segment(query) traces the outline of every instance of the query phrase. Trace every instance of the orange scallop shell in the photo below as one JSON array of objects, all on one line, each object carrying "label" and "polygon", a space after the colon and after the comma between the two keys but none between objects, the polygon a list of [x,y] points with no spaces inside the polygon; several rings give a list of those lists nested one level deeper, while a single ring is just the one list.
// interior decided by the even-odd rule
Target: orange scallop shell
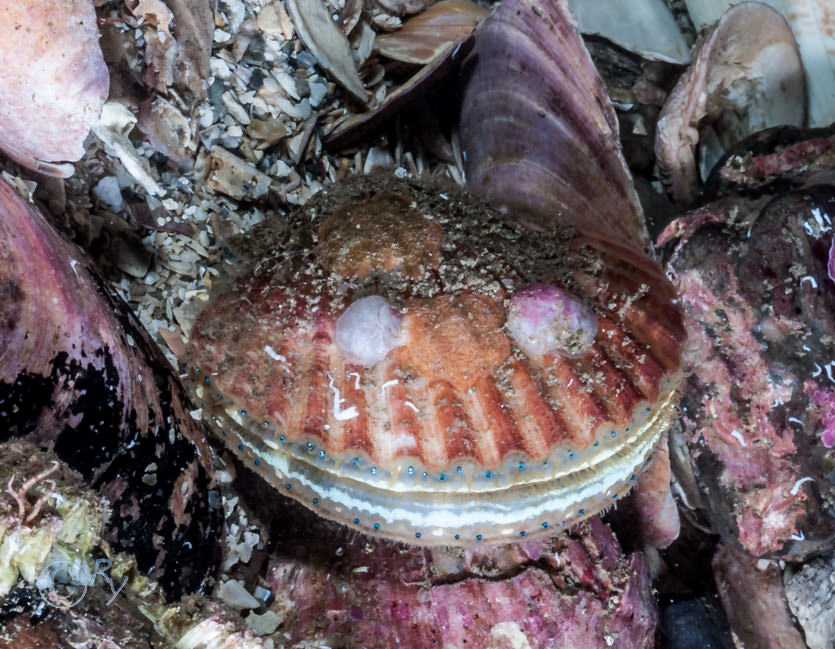
[{"label": "orange scallop shell", "polygon": [[[438,543],[502,540],[552,528],[597,512],[628,490],[675,412],[684,331],[674,292],[657,263],[630,244],[615,243],[603,232],[557,223],[547,234],[526,229],[518,220],[453,186],[363,177],[336,186],[282,222],[263,223],[236,246],[235,270],[218,289],[194,325],[187,362],[201,404],[230,446],[280,490],[322,514],[367,532],[413,542]],[[594,311],[598,331],[590,348],[578,355],[525,356],[506,329],[505,316],[515,289],[535,282],[562,287]],[[402,343],[370,367],[351,361],[335,342],[336,319],[358,298],[381,295],[402,318]],[[390,232],[396,223],[416,234],[408,246]],[[388,261],[369,273],[367,257]]]}]

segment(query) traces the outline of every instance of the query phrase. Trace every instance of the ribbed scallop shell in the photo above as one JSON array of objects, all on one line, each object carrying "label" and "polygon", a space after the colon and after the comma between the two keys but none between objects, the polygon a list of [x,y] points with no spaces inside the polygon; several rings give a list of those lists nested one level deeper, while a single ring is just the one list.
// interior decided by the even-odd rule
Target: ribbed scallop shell
[{"label": "ribbed scallop shell", "polygon": [[[319,513],[368,532],[411,541],[438,543],[498,540],[553,528],[601,509],[623,493],[652,452],[675,407],[680,374],[679,356],[684,333],[673,290],[656,263],[631,247],[617,245],[600,232],[579,232],[569,225],[545,237],[453,186],[366,178],[336,186],[282,223],[261,223],[235,252],[250,258],[218,291],[194,325],[188,362],[203,409],[215,419],[228,444],[277,487]],[[430,304],[491,305],[492,313],[505,314],[515,289],[537,281],[563,287],[596,312],[598,329],[592,348],[577,356],[526,357],[508,334],[501,317],[488,327],[481,306],[470,337],[450,346],[441,324],[427,337],[408,323]],[[382,295],[404,320],[404,344],[370,367],[350,362],[334,341],[335,321],[350,304],[365,295]],[[349,264],[334,274],[331,248],[317,235],[332,236],[331,217],[341,205],[372,205],[376,214],[358,228],[347,251],[359,270],[352,277]],[[430,237],[414,240],[412,247],[390,245],[392,221],[420,219],[443,232],[439,249]],[[362,251],[401,261],[400,267],[367,275]],[[416,276],[414,259],[431,259]],[[393,205],[390,214],[378,208],[381,203]],[[426,365],[433,352],[440,362]]]},{"label": "ribbed scallop shell", "polygon": [[630,173],[620,149],[617,116],[591,58],[578,33],[575,21],[564,0],[514,0],[502,2],[478,27],[474,46],[463,65],[466,72],[461,108],[460,129],[464,165],[470,190],[507,204],[523,207],[526,212],[591,222],[642,247],[648,241],[641,208]]}]

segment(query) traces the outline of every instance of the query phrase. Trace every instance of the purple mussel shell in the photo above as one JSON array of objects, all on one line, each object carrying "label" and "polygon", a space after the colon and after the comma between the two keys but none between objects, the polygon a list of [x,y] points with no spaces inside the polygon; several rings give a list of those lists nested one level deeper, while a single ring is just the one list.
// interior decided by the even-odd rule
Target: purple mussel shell
[{"label": "purple mussel shell", "polygon": [[134,553],[140,570],[172,596],[198,588],[217,566],[221,515],[209,470],[209,451],[200,428],[190,416],[182,388],[164,357],[123,303],[112,295],[88,263],[81,251],[62,239],[38,211],[0,180],[0,441],[21,437],[41,447],[53,446],[55,453],[111,501],[113,514],[103,537],[116,549]]},{"label": "purple mussel shell", "polygon": [[98,119],[109,90],[109,76],[98,41],[98,29],[93,2],[89,0],[17,0],[0,4],[0,150],[24,166],[52,175],[67,176],[72,174],[73,166],[59,163],[79,160],[84,152],[83,143],[91,127]]},{"label": "purple mussel shell", "polygon": [[729,545],[739,544],[752,555],[799,559],[835,546],[835,284],[827,274],[835,214],[835,185],[818,185],[772,197],[762,193],[758,199],[727,197],[686,214],[667,228],[660,243],[676,241],[667,268],[681,292],[689,343],[685,351],[685,367],[690,373],[683,396],[681,421],[687,459],[676,468],[694,477],[699,489],[703,512]]},{"label": "purple mussel shell", "polygon": [[[657,613],[643,554],[624,555],[610,528],[596,516],[581,523],[567,533],[514,544],[473,549],[444,547],[429,549],[365,537],[306,516],[282,530],[277,549],[271,556],[267,580],[276,599],[272,607],[286,615],[279,632],[287,633],[292,645],[360,646],[370,649],[398,646],[420,649],[439,647],[515,647],[632,648],[652,646]],[[328,532],[306,528],[325,526]]]}]

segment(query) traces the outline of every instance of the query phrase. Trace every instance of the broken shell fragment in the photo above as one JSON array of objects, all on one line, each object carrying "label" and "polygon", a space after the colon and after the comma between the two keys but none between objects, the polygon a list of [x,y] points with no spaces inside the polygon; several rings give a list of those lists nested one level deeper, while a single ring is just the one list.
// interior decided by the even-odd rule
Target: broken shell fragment
[{"label": "broken shell fragment", "polygon": [[394,32],[378,36],[375,41],[375,48],[382,55],[397,61],[416,64],[427,64],[433,61],[446,49],[454,46],[471,33],[479,21],[489,14],[488,10],[468,0],[442,0],[406,21],[401,28]]},{"label": "broken shell fragment", "polygon": [[50,175],[69,176],[73,171],[72,165],[61,163],[80,159],[84,152],[83,143],[91,127],[97,120],[108,94],[109,76],[98,41],[96,14],[91,0],[21,0],[0,5],[0,149],[22,165]]},{"label": "broken shell fragment", "polygon": [[570,356],[580,354],[591,346],[597,333],[597,317],[590,308],[563,290],[549,284],[532,284],[517,291],[512,298],[507,320],[507,327],[514,339],[523,351],[530,356],[543,356],[548,353],[555,353]]},{"label": "broken shell fragment", "polygon": [[379,296],[370,296],[360,299],[349,306],[335,322],[335,340],[337,345],[349,360],[367,366],[372,366],[385,358],[391,350],[399,345],[400,331],[400,320],[396,311],[389,306],[385,299]]},{"label": "broken shell fragment", "polygon": [[[654,450],[675,409],[683,329],[673,290],[656,263],[634,248],[616,244],[590,226],[562,225],[546,237],[452,184],[362,176],[329,188],[282,224],[267,220],[232,245],[242,264],[213,289],[212,298],[194,323],[186,361],[197,401],[231,450],[276,488],[317,513],[370,534],[423,544],[457,544],[506,540],[554,530],[605,508],[628,490]],[[570,291],[571,311],[591,337],[569,336],[579,354],[526,353],[505,328],[513,294],[567,300]],[[404,250],[391,247],[411,226],[429,223],[442,241],[430,263],[411,263],[425,254],[419,242]],[[364,226],[351,233],[327,226],[339,213]],[[397,206],[408,206],[410,217],[399,220],[400,233],[389,232]],[[373,343],[356,339],[365,327]]]}]

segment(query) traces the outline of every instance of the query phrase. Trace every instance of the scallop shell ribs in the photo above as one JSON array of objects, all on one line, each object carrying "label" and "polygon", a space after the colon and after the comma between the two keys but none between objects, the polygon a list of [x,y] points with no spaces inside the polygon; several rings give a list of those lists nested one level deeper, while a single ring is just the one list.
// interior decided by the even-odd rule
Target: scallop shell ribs
[{"label": "scallop shell ribs", "polygon": [[556,226],[547,235],[527,229],[520,221],[455,187],[425,182],[363,177],[331,188],[284,222],[264,222],[236,244],[236,270],[223,280],[194,324],[187,361],[199,403],[214,421],[225,443],[280,490],[324,516],[369,533],[416,543],[436,544],[510,540],[560,527],[597,512],[625,493],[649,458],[676,408],[684,330],[673,290],[656,263],[632,246],[576,224]]}]

